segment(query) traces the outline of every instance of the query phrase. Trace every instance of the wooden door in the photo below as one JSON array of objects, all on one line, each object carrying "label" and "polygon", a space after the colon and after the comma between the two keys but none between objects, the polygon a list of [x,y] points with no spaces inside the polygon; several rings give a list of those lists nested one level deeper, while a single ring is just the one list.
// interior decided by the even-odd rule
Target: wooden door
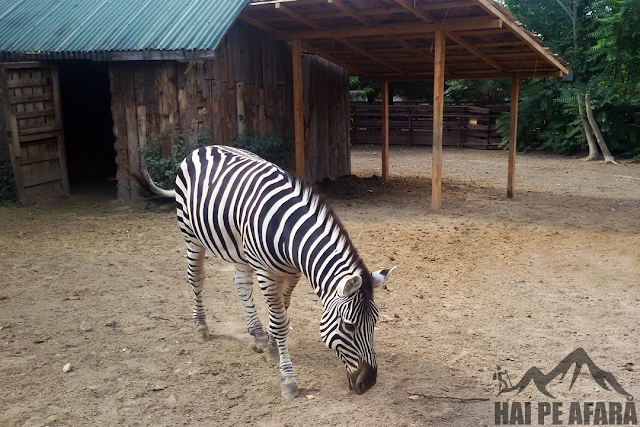
[{"label": "wooden door", "polygon": [[53,196],[69,196],[69,190],[58,76],[56,66],[42,62],[18,62],[16,63],[0,63],[0,79],[4,111],[10,136],[9,149],[20,202],[26,204],[42,201]]}]

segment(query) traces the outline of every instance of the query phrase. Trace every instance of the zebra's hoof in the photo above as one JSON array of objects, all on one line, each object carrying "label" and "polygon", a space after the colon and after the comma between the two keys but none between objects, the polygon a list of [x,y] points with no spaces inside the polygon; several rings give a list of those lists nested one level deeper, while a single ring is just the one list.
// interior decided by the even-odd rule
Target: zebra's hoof
[{"label": "zebra's hoof", "polygon": [[282,397],[288,400],[297,397],[298,393],[298,382],[296,378],[292,376],[293,377],[286,377],[282,378],[280,382],[281,388]]},{"label": "zebra's hoof", "polygon": [[264,353],[266,350],[268,345],[268,341],[265,335],[265,339],[260,339],[256,338],[252,346],[252,348],[255,352],[260,353]]},{"label": "zebra's hoof", "polygon": [[264,352],[268,361],[277,365],[279,365],[280,361],[279,349],[277,345],[275,343],[272,345],[268,345],[266,346],[266,350]]},{"label": "zebra's hoof", "polygon": [[195,332],[195,336],[196,342],[200,343],[204,343],[210,339],[210,335],[208,326],[205,324],[201,324],[196,327]]},{"label": "zebra's hoof", "polygon": [[254,336],[254,342],[252,348],[255,352],[259,353],[263,353],[266,351],[268,344],[268,336],[260,329],[253,332],[250,331],[250,334]]}]

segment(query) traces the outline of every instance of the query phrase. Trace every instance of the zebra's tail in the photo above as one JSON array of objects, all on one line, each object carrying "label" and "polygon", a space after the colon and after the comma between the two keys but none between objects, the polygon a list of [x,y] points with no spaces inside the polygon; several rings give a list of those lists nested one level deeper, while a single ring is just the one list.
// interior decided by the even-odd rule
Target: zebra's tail
[{"label": "zebra's tail", "polygon": [[174,190],[163,190],[154,183],[145,167],[143,167],[141,172],[136,171],[129,169],[127,171],[127,176],[132,182],[139,193],[144,199],[156,204],[165,204],[174,203],[175,201],[176,194]]}]

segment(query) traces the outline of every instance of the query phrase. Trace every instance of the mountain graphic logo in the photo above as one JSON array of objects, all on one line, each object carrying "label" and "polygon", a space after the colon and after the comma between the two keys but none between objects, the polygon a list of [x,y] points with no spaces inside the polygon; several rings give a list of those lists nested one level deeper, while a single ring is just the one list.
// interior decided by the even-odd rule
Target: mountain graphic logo
[{"label": "mountain graphic logo", "polygon": [[511,386],[511,384],[507,385],[500,374],[493,376],[501,381],[498,396],[504,393],[508,393],[517,390],[517,394],[523,391],[532,381],[540,392],[546,396],[555,399],[555,398],[546,388],[552,380],[558,377],[562,380],[569,371],[571,367],[575,365],[569,389],[571,389],[576,381],[583,365],[587,366],[594,381],[602,388],[608,391],[614,390],[625,397],[629,402],[635,398],[630,394],[621,386],[612,373],[602,370],[593,362],[584,349],[578,348],[572,352],[566,357],[552,370],[548,374],[544,374],[540,369],[534,366],[528,370],[517,384]]}]

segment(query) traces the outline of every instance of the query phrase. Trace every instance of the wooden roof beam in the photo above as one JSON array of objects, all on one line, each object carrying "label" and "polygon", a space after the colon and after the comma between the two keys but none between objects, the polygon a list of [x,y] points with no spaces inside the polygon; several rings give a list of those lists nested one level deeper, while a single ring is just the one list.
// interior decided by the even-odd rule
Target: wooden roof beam
[{"label": "wooden roof beam", "polygon": [[238,18],[247,23],[261,29],[266,32],[269,33],[273,33],[277,32],[277,30],[269,25],[264,23],[257,19],[253,18],[246,14],[246,13],[243,12],[238,15]]},{"label": "wooden roof beam", "polygon": [[525,42],[521,41],[511,41],[509,42],[504,42],[484,43],[474,44],[475,47],[480,48],[488,48],[505,47],[520,46],[524,46],[528,45]]},{"label": "wooden roof beam", "polygon": [[[518,71],[509,71],[503,72],[493,71],[489,72],[485,71],[478,72],[462,71],[455,74],[445,74],[445,79],[449,80],[462,79],[514,78],[515,77],[525,78],[536,77],[558,77],[562,76],[561,70],[549,71],[520,70]],[[369,81],[398,80],[405,80],[409,81],[422,80],[433,80],[433,73],[426,72],[424,73],[414,73],[404,76],[398,73],[387,73],[365,74],[360,74],[361,79]]]},{"label": "wooden roof beam", "polygon": [[400,67],[396,64],[390,61],[389,61],[378,55],[370,52],[362,48],[356,44],[345,39],[341,38],[336,38],[337,41],[365,55],[386,66],[402,74],[406,74],[406,70]]},{"label": "wooden roof beam", "polygon": [[358,68],[341,60],[336,58],[322,50],[319,50],[310,45],[306,43],[302,42],[302,48],[339,66],[346,69],[351,73],[355,75],[363,75],[362,71]]},{"label": "wooden roof beam", "polygon": [[327,0],[328,3],[332,4],[341,11],[357,20],[361,23],[369,27],[373,27],[377,24],[369,18],[368,18],[356,10],[345,4],[340,0]]},{"label": "wooden roof beam", "polygon": [[[375,27],[376,23],[356,10],[342,3],[342,0],[328,0],[328,2],[332,4],[343,12],[351,16],[363,24],[369,27]],[[389,35],[389,39],[414,53],[415,53],[433,63],[433,58],[421,52],[411,44],[393,35]],[[432,23],[433,19],[425,13],[415,9],[405,0],[395,0],[404,7],[410,9],[415,12],[428,23]],[[403,73],[405,72],[401,68],[394,64],[384,60],[390,68]],[[361,52],[371,57],[379,62],[382,58],[374,54],[374,58],[370,52]]]},{"label": "wooden roof beam", "polygon": [[393,0],[398,4],[402,6],[407,10],[427,23],[432,23],[435,21],[429,14],[418,8],[413,3],[408,0]]},{"label": "wooden roof beam", "polygon": [[[418,48],[412,44],[400,37],[396,36],[390,36],[389,38],[400,45],[405,49],[417,55],[426,60],[431,64],[434,64],[434,58],[433,56]],[[447,73],[454,73],[457,71],[450,66],[445,64],[445,69]]]},{"label": "wooden roof beam", "polygon": [[[433,64],[434,62],[433,56],[430,55],[424,52],[412,44],[408,42],[400,37],[392,35],[393,36],[389,36],[389,39],[401,46],[406,50],[411,52],[421,57]],[[388,51],[392,51],[396,49],[384,49]]]},{"label": "wooden roof beam", "polygon": [[[335,40],[357,51],[398,72],[405,73],[403,69],[393,62],[389,61],[378,55],[370,52],[353,43],[341,38],[336,38]],[[274,7],[303,23],[317,30],[324,30],[325,27],[297,12],[290,7],[282,3],[276,3]],[[349,14],[364,24],[370,26],[375,26],[375,22],[361,15],[356,11],[348,6],[341,3],[341,0],[329,0],[330,3],[335,2],[337,7],[344,12]],[[342,61],[339,61],[343,67],[348,69],[353,67],[345,67],[342,65],[348,65]],[[307,44],[304,45],[311,47]]]},{"label": "wooden roof beam", "polygon": [[478,6],[476,2],[469,0],[465,0],[463,1],[445,1],[440,3],[436,3],[422,6],[419,8],[426,11],[431,10],[437,10],[459,8]]},{"label": "wooden roof beam", "polygon": [[269,40],[313,39],[347,37],[359,37],[396,35],[401,36],[413,34],[418,34],[423,35],[433,33],[438,30],[443,31],[495,29],[502,28],[502,20],[495,18],[476,17],[478,18],[470,18],[448,19],[442,22],[438,22],[431,24],[426,24],[422,23],[416,24],[385,25],[369,28],[343,28],[322,30],[302,31],[281,32],[269,35]]},{"label": "wooden roof beam", "polygon": [[282,3],[275,3],[275,8],[277,9],[298,21],[303,23],[308,26],[316,30],[323,30],[326,28],[311,19],[300,13],[294,10],[289,6]]},{"label": "wooden roof beam", "polygon": [[480,50],[475,47],[470,43],[465,40],[453,32],[443,32],[444,36],[454,41],[458,44],[462,46],[470,52],[495,68],[500,71],[504,71],[507,69],[503,65]]},{"label": "wooden roof beam", "polygon": [[[506,34],[512,34],[508,29],[501,27],[497,28],[480,30],[478,29],[473,29],[457,31],[455,32],[460,36],[489,36],[499,34],[501,35]],[[402,36],[407,40],[423,38],[423,36],[419,34],[409,34],[411,35]],[[519,40],[514,36],[514,40]]]}]

